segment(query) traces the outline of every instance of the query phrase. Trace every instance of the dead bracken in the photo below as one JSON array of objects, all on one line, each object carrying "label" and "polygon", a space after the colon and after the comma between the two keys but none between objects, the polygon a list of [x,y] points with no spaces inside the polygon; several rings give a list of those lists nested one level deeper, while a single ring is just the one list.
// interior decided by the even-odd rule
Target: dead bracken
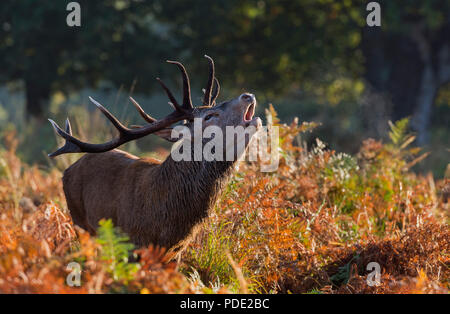
[{"label": "dead bracken", "polygon": [[[7,136],[0,152],[0,293],[187,293],[191,292],[238,293],[448,293],[450,273],[449,248],[450,244],[449,213],[446,190],[448,179],[435,182],[432,176],[415,174],[409,167],[421,156],[418,149],[409,148],[410,136],[404,132],[396,132],[395,140],[384,142],[369,140],[363,142],[359,154],[353,156],[326,150],[320,142],[308,152],[293,143],[303,131],[311,130],[311,124],[280,125],[272,107],[267,113],[280,128],[282,158],[278,171],[263,174],[255,164],[243,163],[226,188],[209,218],[182,245],[186,248],[177,255],[157,247],[140,248],[134,252],[141,257],[128,259],[128,250],[133,251],[125,236],[105,220],[96,238],[74,226],[66,207],[61,181],[61,172],[55,168],[45,171],[22,163],[15,153],[15,136]],[[78,263],[82,269],[80,286],[68,286],[66,279],[70,272],[66,266],[72,262]],[[369,286],[367,265],[372,262],[379,263],[381,271],[379,285]]]}]

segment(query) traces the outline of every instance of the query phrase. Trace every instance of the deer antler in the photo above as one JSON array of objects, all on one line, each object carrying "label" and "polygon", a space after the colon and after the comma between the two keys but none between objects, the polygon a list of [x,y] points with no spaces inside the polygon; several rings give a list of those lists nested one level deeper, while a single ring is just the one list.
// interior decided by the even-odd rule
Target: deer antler
[{"label": "deer antler", "polygon": [[[205,93],[204,97],[203,102],[204,105],[212,107],[215,106],[215,101],[218,95],[220,90],[220,86],[218,81],[215,77],[215,71],[214,62],[212,58],[206,55],[205,54],[205,58],[207,58],[209,62],[209,76],[207,84],[207,86],[205,89]],[[213,84],[215,85],[214,88],[214,92],[213,89]]]},{"label": "deer antler", "polygon": [[48,156],[54,157],[62,154],[84,152],[97,153],[109,151],[127,142],[143,137],[147,135],[161,130],[179,121],[193,118],[193,108],[191,100],[189,78],[185,69],[181,63],[174,61],[166,61],[177,65],[181,72],[183,79],[183,104],[179,105],[172,93],[162,81],[158,78],[158,80],[166,92],[175,110],[164,118],[160,120],[157,120],[146,113],[135,100],[130,97],[130,99],[140,114],[149,124],[139,128],[130,129],[125,126],[113,115],[99,103],[89,96],[89,98],[97,107],[111,122],[119,132],[119,137],[115,138],[108,142],[99,144],[93,144],[81,141],[77,138],[73,137],[69,120],[66,120],[65,130],[61,129],[53,120],[49,119],[57,134],[66,140],[66,144]]}]

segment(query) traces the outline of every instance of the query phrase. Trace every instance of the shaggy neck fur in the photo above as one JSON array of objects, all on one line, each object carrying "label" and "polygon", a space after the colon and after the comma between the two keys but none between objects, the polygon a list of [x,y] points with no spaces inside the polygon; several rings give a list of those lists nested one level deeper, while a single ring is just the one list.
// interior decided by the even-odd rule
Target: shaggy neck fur
[{"label": "shaggy neck fur", "polygon": [[[170,243],[165,243],[169,248],[184,238],[190,233],[193,227],[209,215],[209,212],[215,204],[232,173],[234,162],[226,161],[174,161],[170,156],[160,165],[159,174],[156,178],[156,183],[168,181],[169,185],[168,191],[161,191],[160,195],[165,197],[166,208],[166,212],[162,213],[167,223],[163,232],[167,234],[160,239],[170,239]],[[167,184],[162,188],[167,189]]]}]

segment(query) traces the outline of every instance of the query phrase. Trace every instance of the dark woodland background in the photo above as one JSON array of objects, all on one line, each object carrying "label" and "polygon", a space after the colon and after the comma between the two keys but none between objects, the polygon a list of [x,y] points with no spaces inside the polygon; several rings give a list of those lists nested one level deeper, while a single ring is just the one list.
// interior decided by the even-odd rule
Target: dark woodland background
[{"label": "dark woodland background", "polygon": [[[61,123],[68,115],[75,123],[74,134],[91,141],[98,141],[111,136],[111,128],[87,101],[90,94],[126,122],[139,123],[139,119],[127,97],[132,94],[148,112],[159,118],[168,111],[167,101],[155,78],[159,76],[175,88],[181,85],[176,68],[163,62],[168,59],[183,61],[189,71],[193,88],[193,99],[198,101],[207,76],[207,63],[203,55],[208,54],[215,59],[217,76],[222,86],[220,100],[235,97],[244,90],[257,94],[259,114],[272,103],[283,121],[289,123],[297,115],[301,121],[314,121],[322,123],[306,140],[310,143],[318,136],[333,149],[354,153],[364,138],[386,138],[389,122],[409,116],[411,129],[417,135],[416,144],[431,152],[428,158],[415,167],[418,172],[432,171],[438,177],[444,176],[449,158],[450,136],[450,2],[443,0],[415,1],[381,1],[382,27],[367,27],[367,1],[292,0],[288,1],[263,0],[257,1],[240,0],[214,1],[170,0],[140,1],[115,0],[81,1],[81,27],[68,27],[66,23],[68,1],[40,0],[3,0],[0,4],[0,137],[15,131],[19,139],[18,153],[25,161],[49,166],[47,153],[53,151],[58,143],[46,118],[50,117]],[[153,136],[127,146],[131,152],[146,152],[164,144]]]}]

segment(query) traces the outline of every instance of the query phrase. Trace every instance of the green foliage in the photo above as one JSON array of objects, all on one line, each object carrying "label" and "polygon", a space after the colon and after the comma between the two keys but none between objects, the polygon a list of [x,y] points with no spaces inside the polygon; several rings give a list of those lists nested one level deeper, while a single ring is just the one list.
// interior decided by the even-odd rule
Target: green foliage
[{"label": "green foliage", "polygon": [[70,27],[66,26],[67,3],[59,1],[25,1],[4,1],[0,6],[0,19],[2,23],[0,30],[0,63],[2,70],[0,74],[0,82],[8,82],[16,80],[24,80],[27,97],[27,111],[41,116],[45,111],[50,95],[56,91],[68,93],[86,86],[96,86],[102,80],[112,82],[116,87],[127,86],[136,91],[149,91],[148,81],[153,80],[163,65],[163,57],[170,56],[171,42],[159,32],[158,24],[154,19],[151,6],[135,1],[128,0],[114,1],[79,1],[81,8],[81,27]]},{"label": "green foliage", "polygon": [[312,290],[305,293],[306,294],[322,294],[322,292],[316,288],[312,289]]},{"label": "green foliage", "polygon": [[139,268],[139,264],[135,263],[130,263],[128,260],[131,253],[134,248],[134,245],[128,242],[129,240],[128,236],[124,235],[119,229],[115,227],[110,219],[106,220],[102,219],[99,223],[97,242],[101,245],[101,260],[106,261],[106,269],[116,281],[124,281],[125,283],[133,279],[133,276]]},{"label": "green foliage", "polygon": [[[147,91],[157,85],[148,85],[159,73],[175,73],[175,69],[169,70],[161,61],[175,58],[188,59],[197,77],[205,71],[205,62],[200,58],[205,52],[214,57],[218,68],[227,69],[218,76],[229,88],[259,90],[262,97],[275,97],[282,91],[288,91],[301,85],[302,90],[315,94],[334,105],[344,99],[359,95],[365,86],[362,82],[364,56],[362,50],[367,1],[353,0],[343,2],[302,0],[288,1],[275,0],[210,2],[206,5],[200,1],[162,0],[148,2],[125,0],[79,1],[82,9],[81,28],[65,27],[66,3],[44,1],[37,6],[33,0],[5,1],[0,7],[0,18],[4,26],[0,29],[0,45],[1,81],[25,79],[27,85],[36,87],[44,97],[54,90],[71,91],[84,86],[95,86],[101,81],[110,81],[116,86],[132,86],[132,90]],[[404,24],[410,14],[423,21],[425,26],[433,30],[439,29],[445,22],[445,12],[449,3],[437,0],[421,4],[413,0],[401,5],[388,0],[383,5],[383,29],[393,33],[406,32]]]},{"label": "green foliage", "polygon": [[348,280],[350,279],[352,270],[352,266],[357,263],[359,259],[359,255],[355,255],[349,262],[342,266],[338,268],[338,272],[337,273],[330,277],[332,283],[335,285],[339,286],[343,284],[347,284]]},{"label": "green foliage", "polygon": [[407,134],[409,123],[409,118],[404,118],[400,120],[399,120],[394,123],[393,124],[390,120],[389,123],[390,128],[389,135],[389,136],[393,144],[397,146],[400,146],[405,142]]},{"label": "green foliage", "polygon": [[418,154],[423,150],[418,147],[407,147],[415,141],[416,137],[408,132],[409,120],[407,117],[395,122],[396,123],[389,122],[390,129],[389,136],[391,140],[391,144],[386,146],[390,153],[398,155],[397,162],[398,160],[399,167],[402,171],[410,168],[417,164],[426,158],[429,154],[429,152],[425,152],[420,155]]},{"label": "green foliage", "polygon": [[[345,5],[329,1],[314,1],[308,0],[286,1],[267,0],[255,2],[247,0],[243,1],[210,2],[207,6],[197,1],[168,0],[170,1],[158,1],[161,21],[181,26],[171,28],[171,34],[179,40],[178,46],[190,48],[192,59],[198,70],[203,69],[205,65],[196,57],[207,51],[211,56],[227,54],[227,58],[217,58],[216,62],[219,68],[228,68],[227,72],[219,77],[237,90],[242,88],[259,89],[272,98],[282,91],[287,90],[301,82],[302,88],[310,91],[327,86],[336,80],[340,81],[329,90],[333,93],[343,81],[351,81],[330,74],[328,66],[341,73],[348,71],[361,72],[362,55],[357,50],[360,39],[358,25],[363,25],[363,1],[349,1]],[[348,83],[347,87],[352,89],[356,86]],[[353,54],[351,60],[346,57],[349,53]]]},{"label": "green foliage", "polygon": [[230,241],[228,233],[227,222],[219,222],[218,224],[212,223],[209,227],[209,231],[206,236],[204,246],[200,248],[191,249],[189,261],[190,269],[186,269],[186,272],[191,274],[194,278],[198,278],[205,284],[219,287],[223,284],[233,286],[236,282],[233,272],[226,254],[230,248]]}]

